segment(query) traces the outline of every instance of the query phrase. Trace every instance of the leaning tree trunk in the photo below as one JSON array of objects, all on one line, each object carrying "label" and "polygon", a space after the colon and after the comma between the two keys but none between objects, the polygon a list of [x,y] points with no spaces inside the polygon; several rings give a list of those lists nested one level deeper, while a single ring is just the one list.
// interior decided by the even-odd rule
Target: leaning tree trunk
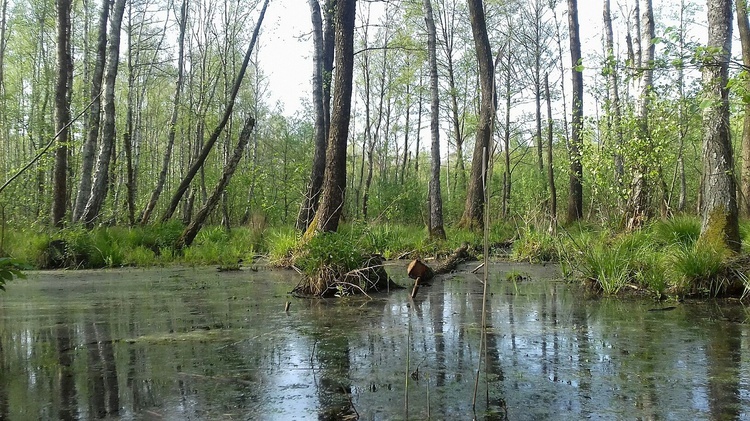
[{"label": "leaning tree trunk", "polygon": [[145,208],[144,209],[140,218],[140,223],[143,225],[147,224],[151,216],[165,185],[171,159],[176,133],[176,129],[178,118],[178,114],[184,81],[184,66],[185,34],[189,8],[188,7],[188,0],[183,0],[181,8],[180,21],[180,26],[178,40],[178,68],[177,79],[175,83],[175,91],[172,104],[172,110],[168,134],[167,142],[162,160],[162,164],[156,185]]},{"label": "leaning tree trunk", "polygon": [[106,67],[104,101],[104,123],[102,129],[102,140],[90,195],[81,217],[87,227],[91,227],[99,217],[108,192],[110,162],[115,142],[115,85],[119,62],[119,54],[121,26],[126,0],[116,0],[111,21],[109,41],[108,63]]},{"label": "leaning tree trunk", "polygon": [[70,120],[69,91],[72,87],[69,83],[72,69],[71,56],[71,22],[70,18],[71,4],[70,0],[57,0],[58,23],[57,32],[57,53],[58,75],[55,93],[55,117],[56,130],[59,134],[55,157],[53,188],[52,224],[59,227],[63,226],[67,205],[67,176],[68,164],[67,160],[69,135],[68,124]]},{"label": "leaning tree trunk", "polygon": [[308,186],[296,223],[296,228],[301,231],[306,230],[317,209],[324,177],[327,133],[325,110],[323,91],[324,81],[323,69],[324,55],[323,23],[318,0],[308,0],[311,11],[311,16],[313,27],[313,64],[312,87],[313,106],[315,118],[314,139],[314,149],[311,173]]},{"label": "leaning tree trunk", "polygon": [[188,189],[193,179],[201,169],[208,155],[221,134],[231,115],[237,95],[246,71],[268,4],[269,0],[264,0],[262,8],[251,39],[238,74],[235,80],[231,94],[222,119],[212,133],[209,139],[204,145],[183,179],[180,183],[169,204],[167,209],[161,218],[161,222],[166,222],[172,217],[184,194]]},{"label": "leaning tree trunk", "polygon": [[326,165],[321,202],[315,216],[306,233],[308,238],[318,231],[323,232],[328,232],[337,230],[343,208],[346,185],[346,154],[349,125],[350,119],[354,56],[354,27],[356,7],[356,0],[337,0],[336,19],[335,56],[336,68],[333,104],[326,157]]},{"label": "leaning tree trunk", "polygon": [[715,0],[708,3],[708,51],[712,52],[704,57],[702,70],[704,97],[702,103],[706,105],[703,110],[703,191],[702,225],[700,241],[705,241],[713,245],[724,245],[733,251],[740,252],[741,244],[738,222],[738,210],[736,198],[736,186],[733,173],[734,169],[733,154],[729,128],[728,65],[731,55],[731,0]]},{"label": "leaning tree trunk", "polygon": [[429,234],[431,238],[440,239],[446,239],[446,234],[443,225],[442,199],[440,185],[440,169],[441,165],[440,158],[439,127],[439,101],[436,40],[436,29],[434,21],[431,0],[423,0],[424,14],[427,29],[430,78],[431,105],[431,119],[430,130],[432,142],[431,149],[431,177],[429,185],[429,202],[430,206],[429,213]]},{"label": "leaning tree trunk", "polygon": [[572,123],[571,138],[569,144],[570,165],[569,188],[567,215],[567,222],[575,222],[583,216],[583,190],[582,186],[583,170],[581,156],[581,148],[582,144],[581,133],[583,129],[583,78],[581,62],[581,49],[577,2],[577,0],[568,0],[568,9],[570,44],[571,60],[572,66],[571,70],[572,78]]},{"label": "leaning tree trunk", "polygon": [[215,208],[222,196],[235,171],[238,164],[242,157],[252,131],[255,125],[255,121],[252,117],[248,117],[245,122],[232,156],[228,162],[219,181],[214,190],[208,198],[205,205],[197,212],[191,223],[187,226],[178,240],[176,246],[177,250],[185,247],[190,246],[210,214]]},{"label": "leaning tree trunk", "polygon": [[[741,178],[740,190],[741,194],[741,209],[744,214],[750,215],[750,101],[744,101],[744,114],[742,138],[742,155]],[[750,68],[750,23],[748,19],[747,8],[747,0],[736,0],[737,19],[740,36],[743,64],[746,68]],[[745,86],[746,91],[750,91],[750,79],[746,79]]]},{"label": "leaning tree trunk", "polygon": [[490,141],[492,134],[492,119],[495,111],[494,88],[494,75],[491,51],[487,31],[484,9],[483,0],[467,0],[478,65],[481,95],[479,120],[476,133],[475,147],[473,154],[471,171],[464,212],[459,225],[469,229],[478,229],[483,227],[484,214],[485,190],[484,184],[487,178],[487,172],[485,163],[489,163]]},{"label": "leaning tree trunk", "polygon": [[103,81],[106,57],[107,33],[107,24],[112,0],[103,0],[99,20],[96,54],[96,60],[92,74],[90,95],[91,105],[87,117],[87,131],[81,155],[81,176],[73,210],[73,222],[78,222],[83,212],[91,194],[92,176],[93,172],[101,118],[101,92]]}]

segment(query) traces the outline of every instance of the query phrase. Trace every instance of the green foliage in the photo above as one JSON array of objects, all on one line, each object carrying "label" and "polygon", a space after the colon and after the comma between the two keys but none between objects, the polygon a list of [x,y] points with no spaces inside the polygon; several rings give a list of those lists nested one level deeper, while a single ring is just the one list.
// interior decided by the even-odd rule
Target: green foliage
[{"label": "green foliage", "polygon": [[23,279],[27,276],[22,272],[23,265],[19,262],[11,258],[5,257],[0,257],[0,290],[5,291],[5,284],[15,278],[19,278]]}]

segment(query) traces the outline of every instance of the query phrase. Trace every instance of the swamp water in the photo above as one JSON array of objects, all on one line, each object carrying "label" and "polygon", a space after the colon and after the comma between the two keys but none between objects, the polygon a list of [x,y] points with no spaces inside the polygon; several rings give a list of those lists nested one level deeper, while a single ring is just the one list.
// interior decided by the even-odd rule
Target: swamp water
[{"label": "swamp water", "polygon": [[[729,303],[685,303],[668,310],[650,300],[583,299],[580,289],[557,280],[556,268],[496,262],[490,269],[487,350],[480,353],[482,283],[479,277],[465,272],[422,287],[415,301],[409,299],[410,288],[372,297],[325,300],[293,299],[287,295],[299,279],[293,271],[266,270],[218,273],[214,268],[127,269],[99,271],[35,272],[26,280],[12,281],[0,298],[0,420],[75,419],[176,420],[428,419],[449,420],[492,419],[528,420],[555,419],[662,419],[669,420],[750,419],[750,353],[745,309]],[[406,285],[405,264],[389,263],[388,270],[397,282]],[[479,354],[489,363],[482,365],[475,412],[471,406]],[[528,275],[520,282],[505,280],[510,271]]]}]

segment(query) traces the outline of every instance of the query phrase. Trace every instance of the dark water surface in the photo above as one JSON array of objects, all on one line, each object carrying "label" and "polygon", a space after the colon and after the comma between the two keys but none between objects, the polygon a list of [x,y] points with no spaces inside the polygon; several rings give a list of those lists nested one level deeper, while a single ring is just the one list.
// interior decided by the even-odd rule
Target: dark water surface
[{"label": "dark water surface", "polygon": [[[0,295],[0,420],[113,419],[138,420],[252,420],[354,419],[371,420],[569,419],[750,420],[750,357],[746,309],[734,303],[684,303],[670,310],[652,311],[663,306],[647,300],[584,299],[576,287],[557,281],[556,268],[500,263],[491,265],[487,351],[480,352],[482,286],[477,275],[459,274],[422,288],[413,303],[405,289],[369,299],[303,300],[286,296],[299,279],[294,272],[262,270],[218,273],[214,268],[175,268],[33,273],[28,280],[11,282],[6,293]],[[479,355],[489,363],[482,365],[475,412],[471,405]],[[407,284],[403,264],[388,267],[397,282]],[[505,279],[508,271],[520,271],[529,277],[516,283]],[[287,314],[283,304],[292,301]]]}]

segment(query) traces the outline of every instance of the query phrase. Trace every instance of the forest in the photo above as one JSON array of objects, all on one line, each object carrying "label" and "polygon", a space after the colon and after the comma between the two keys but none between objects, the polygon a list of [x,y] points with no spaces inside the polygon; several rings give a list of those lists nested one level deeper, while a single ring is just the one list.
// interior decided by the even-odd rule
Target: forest
[{"label": "forest", "polygon": [[[745,293],[750,262],[745,248],[750,227],[742,217],[750,213],[750,30],[746,0],[669,1],[645,0],[587,2],[547,0],[308,1],[309,31],[298,39],[310,45],[309,70],[311,91],[291,116],[269,94],[284,87],[270,85],[259,54],[267,26],[285,22],[263,21],[266,12],[282,4],[265,0],[252,2],[165,0],[0,0],[0,243],[0,268],[81,268],[174,263],[237,265],[262,255],[279,265],[294,265],[313,279],[312,292],[331,291],[322,278],[339,278],[378,256],[385,258],[443,256],[466,242],[470,256],[491,253],[521,260],[559,262],[567,276],[588,281],[608,295],[627,288],[657,295]],[[359,289],[380,287],[366,279]],[[482,237],[489,237],[489,248],[481,250]]]}]

